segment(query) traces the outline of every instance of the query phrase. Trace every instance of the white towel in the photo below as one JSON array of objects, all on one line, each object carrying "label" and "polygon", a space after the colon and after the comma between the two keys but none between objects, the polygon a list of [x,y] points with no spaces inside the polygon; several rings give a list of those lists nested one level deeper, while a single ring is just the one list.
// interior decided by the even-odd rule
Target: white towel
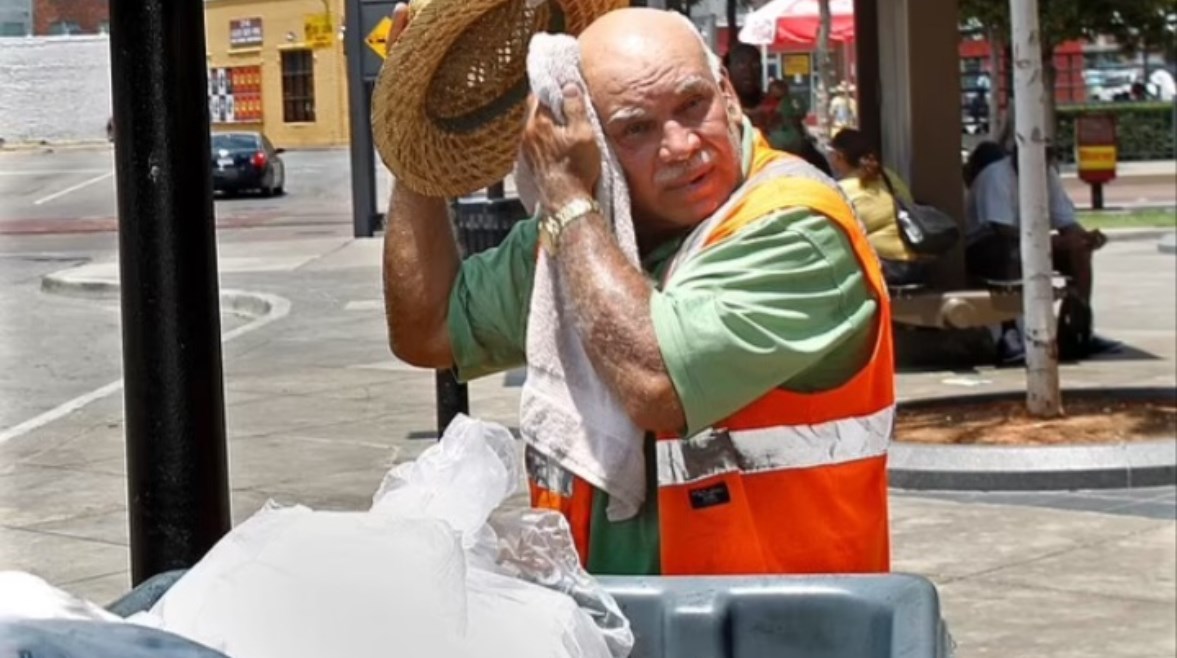
[{"label": "white towel", "polygon": [[[593,368],[574,324],[574,311],[555,262],[541,250],[538,259],[526,338],[527,374],[521,397],[521,435],[529,445],[611,497],[606,516],[612,521],[635,517],[645,499],[644,433],[629,417],[619,399]],[[580,87],[602,157],[602,175],[595,196],[605,218],[610,221],[620,249],[635,267],[640,266],[627,186],[620,165],[605,139],[581,74],[579,45],[573,37],[539,33],[531,39],[527,62],[531,88],[541,102],[551,108],[558,121],[563,121],[563,87],[570,83]],[[515,169],[518,194],[528,210],[534,212],[537,197],[535,180],[521,156]]]}]

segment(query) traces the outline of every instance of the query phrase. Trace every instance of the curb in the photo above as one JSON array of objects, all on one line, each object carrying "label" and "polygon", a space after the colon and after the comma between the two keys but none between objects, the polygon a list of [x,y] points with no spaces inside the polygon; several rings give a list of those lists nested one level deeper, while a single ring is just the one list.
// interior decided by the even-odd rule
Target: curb
[{"label": "curb", "polygon": [[[120,283],[116,280],[101,278],[86,278],[70,276],[71,269],[44,275],[41,280],[41,291],[50,294],[100,300],[109,300],[118,299],[120,292]],[[223,289],[219,291],[220,311],[252,319],[262,318],[271,315],[277,308],[283,316],[289,309],[289,302],[282,298],[267,294],[227,289]]]},{"label": "curb", "polygon": [[[922,445],[893,442],[888,455],[889,485],[895,489],[965,491],[1032,491],[1123,488],[1170,485],[1177,481],[1177,441],[1170,438],[1108,444],[1052,446],[1028,446]],[[1167,388],[1068,389],[1063,395],[1073,398],[1109,397],[1136,399],[1177,396],[1177,389]],[[981,403],[1022,397],[1023,393],[1015,392],[924,399],[901,403],[900,408],[916,408],[961,401]]]},{"label": "curb", "polygon": [[1167,236],[1176,235],[1175,230],[1170,228],[1111,228],[1107,229],[1103,229],[1104,234],[1108,237],[1109,241],[1114,241],[1118,242],[1163,239]]},{"label": "curb", "polygon": [[1162,236],[1159,241],[1157,247],[1159,252],[1169,254],[1177,254],[1177,233],[1170,232],[1166,235]]}]

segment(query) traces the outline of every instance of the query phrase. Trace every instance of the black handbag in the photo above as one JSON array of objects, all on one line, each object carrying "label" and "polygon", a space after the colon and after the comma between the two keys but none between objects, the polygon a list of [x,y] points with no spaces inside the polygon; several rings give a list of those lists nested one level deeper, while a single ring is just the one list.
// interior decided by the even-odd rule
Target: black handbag
[{"label": "black handbag", "polygon": [[882,177],[895,203],[897,224],[902,241],[911,251],[921,256],[930,257],[940,256],[954,247],[960,238],[960,229],[955,219],[946,213],[932,206],[906,203],[897,195],[885,171]]}]

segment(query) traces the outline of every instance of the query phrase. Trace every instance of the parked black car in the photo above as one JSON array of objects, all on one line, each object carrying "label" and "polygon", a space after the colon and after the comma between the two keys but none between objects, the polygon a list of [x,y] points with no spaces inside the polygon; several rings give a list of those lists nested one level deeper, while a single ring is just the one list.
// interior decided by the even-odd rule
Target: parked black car
[{"label": "parked black car", "polygon": [[212,174],[213,190],[232,194],[247,190],[256,190],[267,196],[283,194],[285,189],[285,166],[280,156],[285,149],[275,148],[263,134],[255,132],[233,132],[229,133],[216,133],[211,136]]}]

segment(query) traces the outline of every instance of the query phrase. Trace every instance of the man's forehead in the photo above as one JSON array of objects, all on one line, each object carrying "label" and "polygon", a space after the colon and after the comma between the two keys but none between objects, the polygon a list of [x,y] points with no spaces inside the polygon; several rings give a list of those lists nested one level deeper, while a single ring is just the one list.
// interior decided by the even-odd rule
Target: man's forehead
[{"label": "man's forehead", "polygon": [[680,75],[672,76],[653,81],[647,85],[633,85],[615,84],[605,85],[606,89],[601,94],[590,88],[594,102],[601,111],[606,122],[625,121],[645,117],[654,112],[661,103],[675,102],[684,96],[700,93],[705,93],[714,89],[715,84],[710,75],[703,75],[696,72],[686,72]]}]

